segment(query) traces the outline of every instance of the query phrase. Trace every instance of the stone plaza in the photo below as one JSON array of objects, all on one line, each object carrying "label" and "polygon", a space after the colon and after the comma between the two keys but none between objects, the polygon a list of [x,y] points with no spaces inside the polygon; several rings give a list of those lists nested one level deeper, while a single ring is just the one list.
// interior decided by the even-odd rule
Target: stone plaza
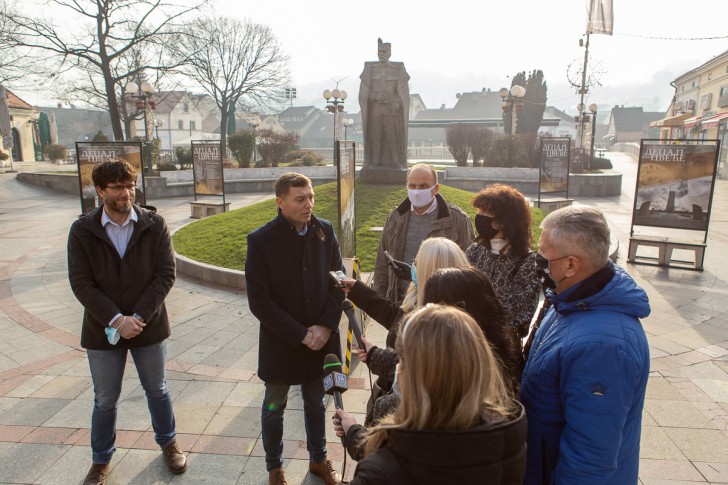
[{"label": "stone plaza", "polygon": [[[69,288],[65,250],[69,227],[80,211],[78,197],[18,182],[14,174],[0,174],[0,484],[80,484],[90,464],[89,432],[93,393],[85,353],[79,344],[82,308]],[[577,198],[574,203],[597,207],[606,214],[619,249],[619,261],[648,293],[653,313],[643,321],[650,342],[651,370],[643,419],[640,482],[645,485],[728,483],[728,276],[719,273],[728,252],[728,180],[716,179],[704,272],[626,263],[637,162],[627,154],[609,153],[617,171],[622,172],[622,196]],[[132,363],[127,366],[118,419],[117,447],[108,484],[226,484],[255,485],[267,483],[260,431],[260,409],[264,387],[256,375],[259,322],[250,313],[244,291],[209,285],[180,274],[167,302],[173,327],[169,342],[168,381],[174,400],[179,444],[188,455],[189,469],[177,477],[167,471],[153,436],[143,393]],[[309,475],[301,396],[293,391],[286,414],[284,459],[289,484],[320,484],[319,478]],[[364,366],[354,361],[349,390],[344,396],[345,407],[361,419],[369,391],[369,379]],[[151,201],[173,230],[189,222],[189,196]],[[233,210],[274,196],[271,192],[231,194],[227,199]],[[328,419],[328,454],[340,470],[344,453]],[[375,323],[366,330],[375,343],[384,343],[385,330]],[[17,166],[20,171],[42,169],[42,163]]]}]

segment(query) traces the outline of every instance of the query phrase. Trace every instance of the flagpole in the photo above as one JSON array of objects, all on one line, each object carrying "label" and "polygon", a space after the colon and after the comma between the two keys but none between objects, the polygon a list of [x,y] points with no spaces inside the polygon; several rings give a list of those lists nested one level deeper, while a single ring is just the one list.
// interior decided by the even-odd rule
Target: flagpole
[{"label": "flagpole", "polygon": [[587,80],[587,71],[589,48],[590,33],[586,33],[586,39],[584,61],[583,65],[582,76],[580,91],[580,102],[579,106],[581,107],[579,114],[579,135],[577,138],[576,148],[581,149],[583,144],[584,128],[584,117],[583,113],[584,101],[584,97],[587,92],[587,88],[586,84]]}]

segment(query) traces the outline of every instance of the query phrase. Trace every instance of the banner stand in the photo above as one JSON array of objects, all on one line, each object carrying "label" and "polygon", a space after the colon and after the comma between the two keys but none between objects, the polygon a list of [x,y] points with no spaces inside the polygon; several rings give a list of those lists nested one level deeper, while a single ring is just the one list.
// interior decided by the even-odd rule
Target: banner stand
[{"label": "banner stand", "polygon": [[[570,137],[541,137],[540,142],[540,152],[538,198],[535,206],[547,213],[572,204],[573,200],[569,198],[570,149],[571,143]],[[553,194],[557,197],[542,198],[542,194]]]},{"label": "banner stand", "polygon": [[[720,140],[674,140],[642,139],[638,161],[638,170],[630,232],[628,262],[638,264],[649,264],[703,271],[704,260],[720,146]],[[662,229],[649,234],[635,234],[635,225]],[[637,255],[638,247],[651,247],[657,249],[657,255]],[[691,260],[673,258],[674,250],[694,253]],[[702,232],[702,238],[694,236]]]},{"label": "banner stand", "polygon": [[[228,211],[230,204],[225,201],[223,159],[221,153],[221,146],[219,142],[199,141],[191,141],[193,175],[194,201],[189,202],[191,210],[191,218],[202,218]],[[206,197],[221,197],[222,202],[205,200],[198,202],[198,195]]]}]

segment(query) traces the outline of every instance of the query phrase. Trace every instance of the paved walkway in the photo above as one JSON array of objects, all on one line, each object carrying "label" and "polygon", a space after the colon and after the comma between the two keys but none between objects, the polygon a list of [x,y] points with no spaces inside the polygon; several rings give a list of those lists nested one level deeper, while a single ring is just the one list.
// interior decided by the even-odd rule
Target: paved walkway
[{"label": "paved walkway", "polygon": [[[89,426],[93,395],[85,354],[78,344],[81,309],[67,283],[65,244],[69,226],[81,208],[77,198],[17,182],[13,174],[0,174],[0,483],[79,484],[90,464]],[[189,471],[175,477],[165,470],[151,432],[144,396],[132,365],[128,365],[118,420],[118,447],[108,484],[163,483],[265,484],[266,476],[260,437],[259,409],[264,388],[256,376],[258,325],[250,313],[245,293],[208,286],[180,276],[167,301],[174,329],[169,342],[168,382],[174,398],[180,444],[189,454]],[[721,273],[728,245],[728,181],[717,180],[705,272],[627,265],[627,269],[649,293],[654,313],[643,322],[651,343],[652,371],[645,408],[640,476],[642,484],[728,483],[728,277]],[[604,210],[620,243],[621,264],[626,254],[636,165],[629,157],[614,153],[615,166],[625,173],[622,197],[577,200]],[[301,398],[296,393],[289,401],[285,431],[286,468],[290,483],[320,484],[319,478],[308,476]],[[361,365],[355,368],[344,400],[348,410],[362,413],[367,396],[368,380]],[[188,198],[153,201],[172,229],[189,221]],[[233,209],[270,197],[270,193],[228,196]],[[329,453],[340,469],[343,452],[329,426]],[[373,324],[369,333],[376,342],[384,340],[384,330]]]}]

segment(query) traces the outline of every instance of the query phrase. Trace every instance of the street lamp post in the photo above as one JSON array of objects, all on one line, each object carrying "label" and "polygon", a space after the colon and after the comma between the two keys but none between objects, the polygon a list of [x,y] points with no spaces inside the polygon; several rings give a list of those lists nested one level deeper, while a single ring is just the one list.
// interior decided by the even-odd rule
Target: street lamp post
[{"label": "street lamp post", "polygon": [[326,90],[323,92],[323,96],[327,103],[326,109],[334,115],[334,146],[336,141],[340,139],[340,125],[338,113],[344,111],[344,102],[347,97],[346,91],[336,88],[333,90]]},{"label": "street lamp post", "polygon": [[591,120],[591,134],[590,155],[588,169],[591,169],[593,163],[594,155],[595,136],[596,122],[596,118],[598,105],[595,103],[589,104],[589,109],[592,115]]},{"label": "street lamp post", "polygon": [[348,127],[352,126],[354,121],[353,119],[349,118],[345,118],[342,120],[342,124],[344,128],[344,140],[348,139]]},{"label": "street lamp post", "polygon": [[526,89],[519,85],[513,85],[509,91],[507,88],[501,88],[499,94],[503,100],[503,111],[506,112],[510,111],[512,113],[511,128],[511,136],[516,135],[517,123],[517,112],[523,108],[522,98],[526,95]]},{"label": "street lamp post", "polygon": [[155,118],[153,121],[153,125],[155,130],[155,138],[159,139],[159,128],[163,126],[164,126],[164,120]]},{"label": "street lamp post", "polygon": [[148,122],[149,116],[149,111],[155,109],[156,103],[153,98],[154,88],[152,84],[146,81],[139,86],[133,82],[129,82],[126,86],[126,92],[137,98],[136,105],[137,109],[142,109],[144,122],[145,140],[148,142],[151,137],[151,127]]},{"label": "street lamp post", "polygon": [[261,121],[259,118],[255,118],[248,120],[248,125],[252,128],[253,134],[253,162],[256,162],[256,149],[257,139],[255,133],[256,128],[260,125]]},{"label": "street lamp post", "polygon": [[144,138],[146,147],[145,154],[147,169],[150,175],[153,171],[153,161],[151,151],[149,147],[149,141],[152,136],[152,127],[149,122],[149,111],[155,109],[156,103],[153,99],[154,88],[151,83],[146,81],[141,83],[141,87],[133,82],[129,82],[126,86],[126,92],[137,98],[136,105],[136,109],[143,109],[144,129],[145,134]]},{"label": "street lamp post", "polygon": [[294,87],[289,87],[285,88],[285,98],[289,100],[290,102],[290,118],[291,126],[290,128],[292,132],[293,130],[292,123],[293,119],[293,115],[292,108],[293,100],[297,98],[297,89]]}]

